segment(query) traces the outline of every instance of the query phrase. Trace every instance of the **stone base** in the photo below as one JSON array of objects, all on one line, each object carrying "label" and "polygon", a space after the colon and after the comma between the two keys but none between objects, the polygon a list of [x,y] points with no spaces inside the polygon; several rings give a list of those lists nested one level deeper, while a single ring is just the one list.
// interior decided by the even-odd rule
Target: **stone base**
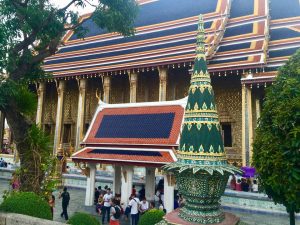
[{"label": "stone base", "polygon": [[[167,215],[163,218],[165,219],[156,225],[203,225],[198,223],[193,223],[185,221],[181,218],[178,216],[179,210],[180,209],[178,209],[166,214]],[[209,224],[212,225],[236,225],[238,224],[240,220],[239,217],[236,216],[230,213],[225,212],[225,219],[223,222],[219,223]]]}]

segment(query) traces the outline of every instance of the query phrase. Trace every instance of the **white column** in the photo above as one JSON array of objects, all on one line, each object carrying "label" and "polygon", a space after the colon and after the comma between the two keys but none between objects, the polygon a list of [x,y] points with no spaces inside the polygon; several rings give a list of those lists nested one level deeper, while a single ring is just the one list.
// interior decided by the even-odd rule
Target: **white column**
[{"label": "white column", "polygon": [[252,107],[252,86],[248,87],[246,92],[247,102],[247,117],[248,139],[248,146],[247,146],[249,154],[248,165],[251,165],[252,160],[253,148],[253,132],[254,132],[253,128],[253,124]]},{"label": "white column", "polygon": [[168,73],[167,68],[158,68],[159,74],[159,101],[166,101],[167,89],[167,78],[168,76],[167,71]]},{"label": "white column", "polygon": [[137,80],[138,74],[136,73],[129,73],[130,90],[130,103],[134,103],[136,102],[137,94]]},{"label": "white column", "polygon": [[[260,99],[258,98],[256,98],[255,103],[256,115],[256,119],[257,123],[260,117],[261,111]],[[257,124],[258,126],[258,123]]]},{"label": "white column", "polygon": [[38,84],[37,94],[38,96],[37,114],[36,117],[36,123],[40,128],[42,124],[43,105],[44,101],[45,89],[45,82],[42,82]]},{"label": "white column", "polygon": [[89,176],[87,178],[86,194],[85,199],[85,206],[92,206],[94,203],[95,184],[96,168],[96,164],[92,163],[90,164],[88,164],[89,172]]},{"label": "white column", "polygon": [[84,79],[80,79],[79,82],[79,89],[78,108],[77,114],[76,133],[76,140],[75,149],[76,151],[79,150],[80,146],[80,142],[82,141],[84,133],[84,127],[85,109],[85,105],[86,87],[86,80]]},{"label": "white column", "polygon": [[242,84],[242,158],[243,166],[249,166],[251,162],[252,154],[253,133],[252,111],[252,93],[251,88],[250,88],[244,84]]},{"label": "white column", "polygon": [[61,79],[57,85],[58,100],[57,105],[56,119],[55,132],[54,138],[53,153],[55,155],[61,141],[61,136],[63,120],[63,111],[64,99],[65,85],[65,81]]},{"label": "white column", "polygon": [[5,123],[5,119],[4,115],[0,110],[0,150],[2,150],[3,140],[4,135]]},{"label": "white column", "polygon": [[164,207],[168,213],[174,210],[174,193],[175,181],[173,175],[165,174],[164,175]]},{"label": "white column", "polygon": [[109,76],[104,76],[102,80],[103,86],[104,97],[103,100],[105,103],[109,103],[110,96],[111,82],[111,77]]},{"label": "white column", "polygon": [[121,203],[123,203],[126,205],[128,204],[128,200],[132,192],[133,177],[134,169],[133,171],[133,166],[122,166],[122,175],[121,194]]},{"label": "white column", "polygon": [[145,188],[145,194],[146,198],[148,201],[152,201],[154,200],[155,188],[155,169],[157,168],[150,167],[146,167],[146,171]]},{"label": "white column", "polygon": [[119,194],[121,194],[121,166],[117,165],[114,165],[114,173],[113,188],[114,195]]}]

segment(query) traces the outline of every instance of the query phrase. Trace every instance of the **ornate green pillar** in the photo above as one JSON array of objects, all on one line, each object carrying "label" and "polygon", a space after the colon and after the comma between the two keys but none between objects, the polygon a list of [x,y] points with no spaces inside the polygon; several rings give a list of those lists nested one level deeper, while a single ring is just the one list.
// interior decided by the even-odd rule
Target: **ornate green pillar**
[{"label": "ornate green pillar", "polygon": [[204,22],[200,14],[198,28],[196,54],[195,62],[189,90],[188,102],[186,107],[179,148],[177,152],[177,157],[178,161],[164,167],[165,170],[173,172],[176,177],[179,192],[183,195],[186,200],[186,204],[179,212],[179,217],[185,221],[203,224],[207,224],[220,223],[225,219],[225,215],[220,208],[220,199],[225,190],[229,175],[240,171],[236,168],[227,164],[225,152],[221,134],[221,130],[210,77],[207,69],[205,52],[204,33]]}]

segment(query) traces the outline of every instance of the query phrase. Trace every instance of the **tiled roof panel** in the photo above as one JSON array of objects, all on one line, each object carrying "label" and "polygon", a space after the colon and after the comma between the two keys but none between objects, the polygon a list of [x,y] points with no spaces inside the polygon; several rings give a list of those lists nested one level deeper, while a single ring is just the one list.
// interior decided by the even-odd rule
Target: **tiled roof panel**
[{"label": "tiled roof panel", "polygon": [[[184,0],[184,5],[182,0],[160,0],[143,5],[140,7],[138,17],[135,23],[135,27],[146,26],[164,22],[176,20],[188,17],[197,16],[200,14],[204,14],[216,11],[218,0]],[[94,23],[90,19],[84,24],[89,30],[87,37],[105,33],[105,30],[100,29],[96,27]],[[73,40],[77,39],[75,34],[69,40]]]},{"label": "tiled roof panel", "polygon": [[272,20],[277,19],[287,18],[291,17],[295,17],[300,16],[300,5],[299,0],[271,0],[269,4],[270,4],[270,12],[271,18]]},{"label": "tiled roof panel", "polygon": [[269,53],[269,57],[272,58],[280,57],[285,56],[289,56],[294,54],[299,48],[300,47],[296,47],[294,48],[289,48],[277,50],[271,51]]},{"label": "tiled roof panel", "polygon": [[222,46],[219,47],[218,52],[224,52],[236,50],[250,48],[251,43],[249,42],[245,43],[237,44],[232,45]]},{"label": "tiled roof panel", "polygon": [[273,29],[270,30],[270,37],[271,41],[285,39],[289,38],[300,37],[300,29],[299,31],[293,30],[287,27],[283,28]]},{"label": "tiled roof panel", "polygon": [[233,0],[231,4],[232,4],[232,6],[230,16],[232,18],[244,16],[248,15],[252,15],[254,11],[254,0],[246,0],[248,1],[242,0]]},{"label": "tiled roof panel", "polygon": [[174,122],[175,115],[174,111],[170,113],[166,113],[144,114],[129,114],[121,115],[123,114],[115,115],[104,115],[97,132],[95,136],[97,138],[162,138],[166,139],[170,137],[172,127]]},{"label": "tiled roof panel", "polygon": [[109,154],[134,156],[151,156],[162,157],[162,156],[161,152],[157,151],[144,151],[128,150],[110,149],[94,149],[90,151],[89,150],[88,154],[97,154],[101,155],[105,154]]},{"label": "tiled roof panel", "polygon": [[226,29],[224,36],[224,38],[234,36],[250,33],[254,32],[253,31],[253,23],[249,24],[246,24],[242,25],[229,28]]},{"label": "tiled roof panel", "polygon": [[93,121],[91,128],[83,142],[85,145],[94,144],[100,145],[107,144],[139,145],[154,145],[159,146],[164,145],[168,145],[172,146],[176,145],[181,127],[181,124],[184,112],[184,107],[177,105],[166,106],[162,105],[160,106],[154,106],[111,108],[105,108],[98,112]]},{"label": "tiled roof panel", "polygon": [[73,154],[71,158],[76,161],[88,161],[90,160],[98,162],[108,162],[113,164],[116,163],[122,163],[127,162],[137,164],[135,163],[155,164],[164,165],[175,161],[172,155],[172,149],[165,149],[153,151],[154,150],[140,149],[116,149],[118,148],[112,149],[105,149],[93,148],[87,147],[80,151]]}]

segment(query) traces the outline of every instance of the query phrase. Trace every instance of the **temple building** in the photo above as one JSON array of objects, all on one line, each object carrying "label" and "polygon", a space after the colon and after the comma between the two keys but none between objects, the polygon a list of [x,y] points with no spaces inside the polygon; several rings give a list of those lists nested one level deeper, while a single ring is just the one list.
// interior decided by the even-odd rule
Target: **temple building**
[{"label": "temple building", "polygon": [[[225,147],[229,163],[239,166],[250,165],[254,132],[261,110],[266,87],[274,81],[277,71],[300,46],[300,9],[298,0],[184,0],[184,5],[182,0],[139,0],[140,9],[135,24],[136,32],[134,36],[124,37],[116,33],[109,33],[97,27],[90,18],[90,14],[82,16],[85,21],[83,25],[89,29],[86,38],[80,39],[70,31],[64,36],[64,43],[56,54],[46,59],[44,66],[45,71],[53,73],[53,78],[38,83],[35,88],[38,95],[38,105],[36,121],[45,131],[54,137],[54,154],[60,146],[69,155],[81,149],[81,144],[99,105],[106,103],[113,104],[172,101],[182,99],[187,96],[195,52],[198,14],[203,14],[205,28],[208,69],[211,75]],[[3,117],[0,113],[0,126],[4,127]]]},{"label": "temple building", "polygon": [[[265,87],[272,84],[278,69],[300,46],[300,9],[298,0],[277,1],[273,0],[185,0],[184,4],[179,0],[141,0],[139,14],[135,24],[136,30],[135,36],[125,37],[99,29],[90,18],[83,23],[89,30],[85,39],[79,39],[71,32],[66,34],[63,45],[56,54],[45,61],[44,70],[53,73],[53,79],[39,83],[37,88],[38,98],[37,122],[49,133],[54,136],[54,153],[61,143],[67,152],[80,150],[80,144],[88,128],[100,100],[110,104],[177,100],[186,97],[191,77],[190,72],[194,61],[198,14],[204,14],[208,68],[211,75],[216,98],[225,147],[229,162],[239,166],[250,165],[254,130],[261,111]],[[83,19],[91,15],[85,15]]]}]

